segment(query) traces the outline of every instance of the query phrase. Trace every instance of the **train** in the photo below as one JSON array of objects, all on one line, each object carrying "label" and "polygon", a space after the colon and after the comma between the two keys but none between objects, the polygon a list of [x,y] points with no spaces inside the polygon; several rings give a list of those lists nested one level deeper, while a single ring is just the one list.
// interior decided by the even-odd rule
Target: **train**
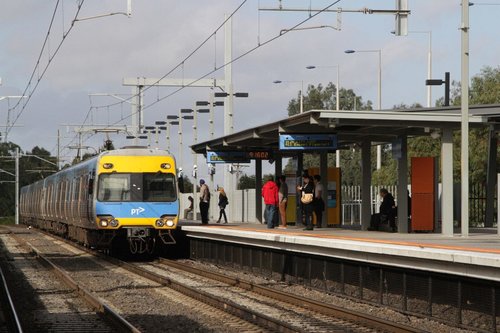
[{"label": "train", "polygon": [[89,159],[55,173],[39,181],[21,188],[19,206],[21,223],[46,230],[81,243],[92,248],[109,250],[118,244],[127,244],[132,254],[152,254],[158,239],[167,245],[175,244],[174,231],[177,227],[179,216],[178,183],[175,158],[166,151],[144,147],[126,147],[121,149],[105,151]]}]

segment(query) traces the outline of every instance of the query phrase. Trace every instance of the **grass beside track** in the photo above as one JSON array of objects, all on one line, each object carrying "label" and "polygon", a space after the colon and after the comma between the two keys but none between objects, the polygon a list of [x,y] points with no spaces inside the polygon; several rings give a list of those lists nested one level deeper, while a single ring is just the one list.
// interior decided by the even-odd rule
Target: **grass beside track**
[{"label": "grass beside track", "polygon": [[0,225],[11,225],[15,224],[15,217],[13,216],[8,216],[6,217],[0,217]]}]

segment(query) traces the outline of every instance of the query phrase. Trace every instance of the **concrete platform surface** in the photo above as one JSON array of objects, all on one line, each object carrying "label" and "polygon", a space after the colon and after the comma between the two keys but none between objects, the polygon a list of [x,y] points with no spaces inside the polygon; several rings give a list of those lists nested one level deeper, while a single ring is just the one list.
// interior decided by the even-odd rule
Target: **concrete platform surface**
[{"label": "concrete platform surface", "polygon": [[201,238],[283,250],[345,259],[429,271],[500,281],[500,238],[497,234],[485,233],[474,233],[467,237],[456,236],[452,237],[445,237],[439,234],[423,233],[404,234],[380,232],[348,230],[336,228],[317,228],[312,231],[306,231],[298,227],[289,227],[285,229],[267,229],[265,225],[244,223],[236,224],[217,224],[201,225],[194,222],[183,222],[180,227],[190,237]]}]

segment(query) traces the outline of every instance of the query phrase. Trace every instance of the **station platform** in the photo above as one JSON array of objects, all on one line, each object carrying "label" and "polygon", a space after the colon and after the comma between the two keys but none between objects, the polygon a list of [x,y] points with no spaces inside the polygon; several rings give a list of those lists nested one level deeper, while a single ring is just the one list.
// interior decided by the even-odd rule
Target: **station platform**
[{"label": "station platform", "polygon": [[500,236],[490,233],[473,233],[468,237],[445,237],[439,234],[427,233],[418,233],[406,234],[366,231],[348,230],[337,228],[317,228],[312,231],[306,231],[301,227],[289,227],[285,229],[267,229],[266,225],[245,223],[233,224],[214,224],[204,225],[194,222],[182,221],[180,225],[181,230],[190,238],[203,239],[299,253],[381,265],[439,273],[457,275],[464,277],[483,279],[500,282]]}]

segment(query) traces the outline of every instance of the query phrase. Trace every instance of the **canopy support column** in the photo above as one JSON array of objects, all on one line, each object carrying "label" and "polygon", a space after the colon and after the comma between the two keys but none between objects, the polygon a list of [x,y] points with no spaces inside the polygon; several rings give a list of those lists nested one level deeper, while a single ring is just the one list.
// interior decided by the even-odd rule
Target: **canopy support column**
[{"label": "canopy support column", "polygon": [[408,233],[408,167],[407,144],[407,136],[405,135],[400,137],[401,145],[401,155],[398,161],[398,170],[397,203],[398,225],[398,233]]},{"label": "canopy support column", "polygon": [[485,227],[493,227],[494,217],[494,205],[495,189],[497,174],[497,138],[495,129],[492,125],[489,130],[488,143],[488,162],[487,166],[486,193],[486,200],[485,223]]},{"label": "canopy support column", "polygon": [[453,130],[449,128],[444,128],[442,131],[441,156],[441,173],[442,183],[441,206],[441,222],[442,234],[445,236],[453,236],[453,183]]},{"label": "canopy support column", "polygon": [[255,207],[256,220],[261,223],[262,223],[262,215],[263,217],[262,210],[262,160],[255,160]]},{"label": "canopy support column", "polygon": [[322,197],[323,201],[325,204],[325,208],[323,212],[323,221],[318,221],[319,225],[328,227],[328,213],[327,204],[328,182],[328,152],[325,151],[320,153],[320,169],[321,183],[323,186],[323,190]]},{"label": "canopy support column", "polygon": [[361,160],[362,158],[361,165],[362,172],[361,187],[361,229],[366,230],[370,227],[371,211],[371,171],[371,141],[365,139],[362,143]]}]

